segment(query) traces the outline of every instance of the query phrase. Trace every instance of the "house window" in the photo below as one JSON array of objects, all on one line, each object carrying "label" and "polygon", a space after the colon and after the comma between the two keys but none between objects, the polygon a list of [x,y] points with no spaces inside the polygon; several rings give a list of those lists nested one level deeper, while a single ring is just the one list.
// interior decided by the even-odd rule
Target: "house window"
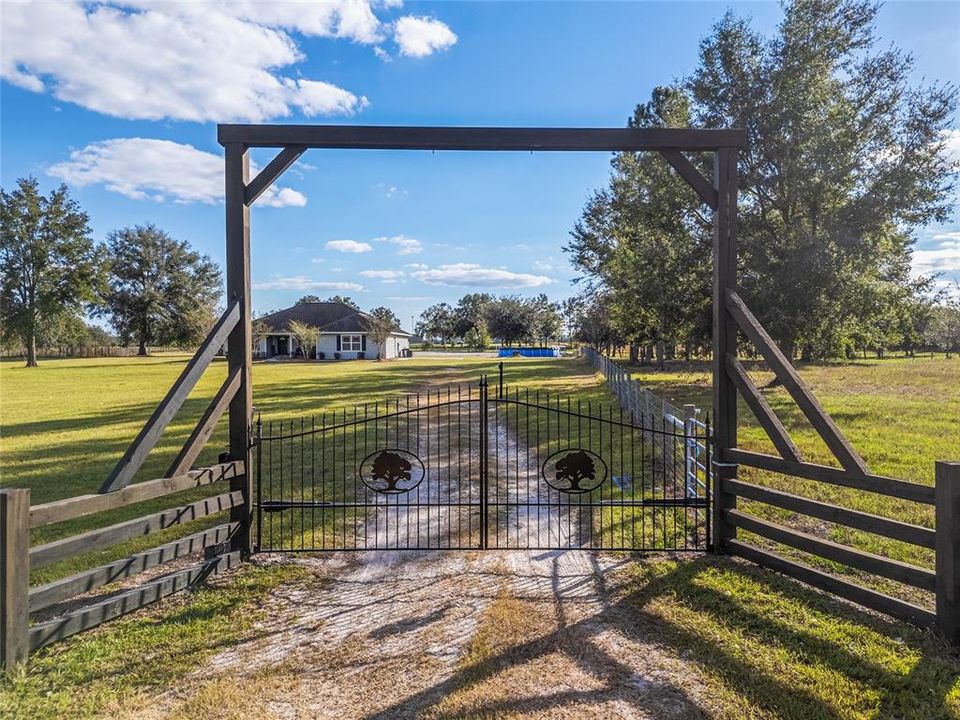
[{"label": "house window", "polygon": [[362,339],[360,335],[341,335],[341,347],[342,351],[362,351]]}]

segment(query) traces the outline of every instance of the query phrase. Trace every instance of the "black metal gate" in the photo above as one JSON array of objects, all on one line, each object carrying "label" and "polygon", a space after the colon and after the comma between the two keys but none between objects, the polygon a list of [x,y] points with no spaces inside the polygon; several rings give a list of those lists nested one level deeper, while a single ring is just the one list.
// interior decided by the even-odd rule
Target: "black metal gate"
[{"label": "black metal gate", "polygon": [[257,488],[256,546],[259,551],[304,551],[390,549],[522,549],[707,550],[710,534],[710,424],[686,423],[681,429],[661,418],[633,417],[621,410],[538,391],[489,386],[485,378],[477,385],[433,390],[290,421],[257,422],[255,465]]}]

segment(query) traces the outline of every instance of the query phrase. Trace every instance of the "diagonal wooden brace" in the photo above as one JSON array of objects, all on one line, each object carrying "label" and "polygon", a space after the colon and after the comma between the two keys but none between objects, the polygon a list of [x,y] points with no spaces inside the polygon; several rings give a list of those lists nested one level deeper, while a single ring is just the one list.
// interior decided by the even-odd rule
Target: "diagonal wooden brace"
[{"label": "diagonal wooden brace", "polygon": [[749,339],[758,349],[774,373],[842,466],[849,472],[868,475],[869,470],[867,465],[843,435],[832,419],[819,403],[811,391],[801,379],[792,366],[736,292],[728,289],[725,299],[726,308]]},{"label": "diagonal wooden brace", "polygon": [[783,458],[796,462],[802,462],[801,453],[763,395],[753,382],[742,365],[732,354],[728,354],[726,361],[727,373],[736,385],[741,395]]},{"label": "diagonal wooden brace", "polygon": [[668,162],[687,182],[707,205],[715,211],[718,207],[718,192],[712,185],[679,150],[665,149],[659,152]]},{"label": "diagonal wooden brace", "polygon": [[182,405],[213,358],[225,343],[230,332],[237,323],[240,316],[240,301],[235,299],[225,311],[152,415],[99,490],[103,493],[111,492],[129,484],[140,468],[151,449],[156,445],[165,429]]}]

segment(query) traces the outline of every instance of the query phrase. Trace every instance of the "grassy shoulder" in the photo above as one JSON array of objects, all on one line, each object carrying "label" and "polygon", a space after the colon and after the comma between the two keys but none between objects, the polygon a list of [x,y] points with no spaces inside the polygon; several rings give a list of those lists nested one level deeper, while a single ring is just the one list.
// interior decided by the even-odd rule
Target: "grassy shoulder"
[{"label": "grassy shoulder", "polygon": [[908,718],[929,720],[960,717],[960,659],[935,637],[894,620],[867,612],[747,563],[708,557],[693,561],[648,563],[633,565],[626,600],[638,612],[638,625],[696,664],[710,688],[715,705],[711,714],[721,718],[791,718],[809,720],[820,718]]},{"label": "grassy shoulder", "polygon": [[49,647],[34,655],[26,670],[0,676],[0,716],[41,720],[98,717],[136,712],[150,707],[150,694],[175,687],[184,676],[199,669],[210,655],[255,638],[264,613],[262,603],[272,588],[297,580],[301,569],[290,565],[257,566],[245,563],[238,571],[196,590],[175,595],[146,610],[112,622]]}]

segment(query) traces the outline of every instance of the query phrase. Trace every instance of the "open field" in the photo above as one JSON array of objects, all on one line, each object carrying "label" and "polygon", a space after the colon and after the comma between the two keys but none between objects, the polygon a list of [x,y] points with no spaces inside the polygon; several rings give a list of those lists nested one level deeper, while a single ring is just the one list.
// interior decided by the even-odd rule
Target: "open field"
[{"label": "open field", "polygon": [[[960,718],[960,660],[930,634],[852,606],[748,564],[725,558],[676,559],[654,556],[640,563],[609,555],[601,567],[562,569],[570,553],[420,554],[409,579],[392,570],[379,577],[375,565],[339,567],[330,555],[293,564],[264,558],[200,590],[172,597],[150,608],[39,652],[26,673],[6,678],[0,686],[0,717],[39,717],[527,717],[910,718]],[[35,503],[95,490],[183,366],[183,356],[47,361],[35,372],[11,363],[0,364],[2,485],[31,487]],[[876,472],[930,484],[934,459],[956,456],[960,431],[960,361],[916,359],[808,367],[800,371]],[[291,418],[454,382],[475,382],[481,372],[495,373],[495,358],[449,356],[383,363],[260,363],[254,367],[255,403],[265,418]],[[589,403],[611,401],[597,374],[578,360],[507,360],[507,382],[574,395]],[[138,478],[160,477],[223,377],[223,364],[214,364]],[[662,373],[643,371],[644,382],[676,402],[709,400],[709,376],[702,367],[687,366]],[[829,460],[781,389],[768,396],[812,461]],[[131,553],[137,542],[39,570],[36,582]],[[898,505],[874,507],[863,493],[840,497],[844,504],[932,525],[932,518]],[[166,498],[95,517],[102,525],[173,503]],[[744,407],[742,442],[747,448],[769,449]],[[36,542],[85,529],[90,520],[81,519],[37,532]],[[221,427],[201,463],[213,460],[226,439]],[[344,681],[361,704],[340,706]],[[356,621],[340,625],[334,619],[351,607]],[[811,485],[822,499],[840,489]],[[216,518],[174,529],[185,534]],[[160,542],[153,536],[139,541],[144,548]],[[431,583],[413,582],[434,572]]]}]

